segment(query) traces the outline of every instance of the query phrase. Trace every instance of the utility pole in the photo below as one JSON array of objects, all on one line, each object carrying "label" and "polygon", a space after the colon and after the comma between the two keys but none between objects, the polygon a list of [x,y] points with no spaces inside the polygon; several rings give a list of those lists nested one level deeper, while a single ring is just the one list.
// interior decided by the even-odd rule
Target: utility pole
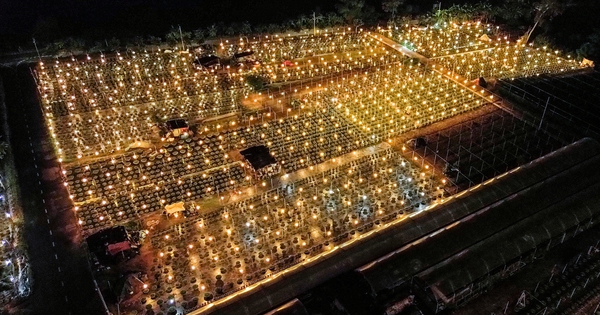
[{"label": "utility pole", "polygon": [[179,25],[178,25],[180,34],[180,37],[182,45],[182,51],[186,49],[185,48],[182,34],[181,26]]},{"label": "utility pole", "polygon": [[313,35],[316,35],[316,12],[313,12]]},{"label": "utility pole", "polygon": [[35,38],[32,38],[34,46],[35,46],[36,51],[38,55],[39,60],[41,61],[41,56],[39,52]]},{"label": "utility pole", "polygon": [[549,104],[550,98],[550,96],[549,96],[546,103],[543,113],[541,118],[540,123],[538,127],[538,132],[541,129],[542,125],[546,112],[547,109]]},{"label": "utility pole", "polygon": [[[111,314],[109,310],[102,294],[95,279],[93,279],[94,284],[95,288],[95,290],[98,294],[100,298],[103,305],[104,309],[106,313],[107,314]],[[91,268],[89,265],[89,261],[88,264],[88,266]]]}]

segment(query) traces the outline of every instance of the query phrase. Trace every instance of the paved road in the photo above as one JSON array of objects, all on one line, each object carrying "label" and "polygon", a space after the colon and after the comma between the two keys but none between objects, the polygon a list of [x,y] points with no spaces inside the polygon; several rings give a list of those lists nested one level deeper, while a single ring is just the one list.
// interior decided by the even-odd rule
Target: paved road
[{"label": "paved road", "polygon": [[11,136],[11,145],[14,151],[23,204],[25,221],[25,236],[29,252],[34,281],[33,291],[27,306],[35,314],[53,314],[68,315],[103,314],[103,308],[94,287],[85,252],[80,247],[80,239],[75,217],[71,209],[67,193],[56,174],[59,164],[53,157],[52,150],[46,139],[46,130],[43,125],[40,107],[36,95],[36,88],[28,68],[22,64],[16,71],[14,67],[0,69],[0,74],[3,78],[6,95],[7,111]]},{"label": "paved road", "polygon": [[417,58],[422,63],[426,65],[430,63],[430,59],[426,57],[409,49],[387,37],[377,33],[373,32],[369,32],[368,35],[373,38],[379,41],[402,54],[407,56],[411,58]]}]

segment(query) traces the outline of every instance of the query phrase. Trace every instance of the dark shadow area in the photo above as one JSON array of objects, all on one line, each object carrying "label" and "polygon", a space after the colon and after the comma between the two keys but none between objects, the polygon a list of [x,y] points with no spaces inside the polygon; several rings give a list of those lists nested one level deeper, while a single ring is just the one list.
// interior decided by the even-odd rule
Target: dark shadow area
[{"label": "dark shadow area", "polygon": [[75,217],[66,192],[62,187],[60,178],[47,182],[41,181],[40,175],[44,169],[58,167],[58,163],[45,148],[52,148],[47,143],[46,133],[42,119],[35,84],[27,66],[23,65],[16,68],[2,68],[0,71],[4,84],[11,136],[11,146],[14,150],[15,162],[19,179],[25,222],[25,237],[29,250],[30,260],[34,281],[33,289],[28,308],[34,314],[102,314],[102,307],[95,291],[85,252],[79,243]]}]

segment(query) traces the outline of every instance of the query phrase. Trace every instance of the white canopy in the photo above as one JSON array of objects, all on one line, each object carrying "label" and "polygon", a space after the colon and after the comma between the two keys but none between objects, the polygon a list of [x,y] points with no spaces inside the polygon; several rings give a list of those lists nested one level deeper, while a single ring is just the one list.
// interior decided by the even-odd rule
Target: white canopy
[{"label": "white canopy", "polygon": [[167,214],[172,214],[183,211],[185,210],[184,203],[185,202],[179,202],[177,203],[176,203],[165,206],[165,208],[167,212]]},{"label": "white canopy", "polygon": [[583,67],[592,67],[593,69],[594,65],[594,62],[591,60],[584,58],[580,66]]},{"label": "white canopy", "polygon": [[144,148],[144,149],[153,147],[153,145],[151,142],[147,141],[136,141],[132,143],[131,143],[128,148],[131,149],[140,148]]},{"label": "white canopy", "polygon": [[481,41],[487,42],[491,42],[493,40],[486,34],[482,35],[479,39]]}]

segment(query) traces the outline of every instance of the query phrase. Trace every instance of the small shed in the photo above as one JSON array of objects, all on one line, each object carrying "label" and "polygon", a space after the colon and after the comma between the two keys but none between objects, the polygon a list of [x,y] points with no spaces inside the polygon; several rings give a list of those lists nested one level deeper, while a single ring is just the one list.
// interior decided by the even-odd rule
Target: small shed
[{"label": "small shed", "polygon": [[259,146],[250,147],[239,152],[244,158],[249,166],[254,172],[256,177],[261,178],[268,176],[271,176],[280,172],[281,168],[277,161],[271,154],[269,149],[264,145],[257,145]]},{"label": "small shed", "polygon": [[254,55],[254,51],[250,50],[246,51],[240,52],[239,53],[235,53],[233,56],[234,59],[240,61],[251,61],[253,60],[252,56]]},{"label": "small shed", "polygon": [[209,56],[200,57],[195,59],[194,61],[194,65],[198,68],[209,68],[217,66],[220,64],[220,58],[216,56],[212,55],[207,55]]},{"label": "small shed", "polygon": [[86,241],[90,252],[95,254],[100,264],[105,265],[115,263],[118,259],[118,254],[126,252],[132,249],[131,241],[126,229],[124,226],[116,226],[95,233],[87,237]]},{"label": "small shed", "polygon": [[187,122],[183,119],[170,119],[172,120],[168,120],[165,124],[168,130],[173,136],[174,137],[179,137],[189,132],[189,126]]},{"label": "small shed", "polygon": [[165,208],[167,215],[176,215],[180,212],[184,212],[186,209],[184,203],[185,202],[179,202],[165,206]]},{"label": "small shed", "polygon": [[595,65],[593,61],[588,59],[584,58],[581,63],[580,66],[581,67],[587,67],[594,68],[594,64]]},{"label": "small shed", "polygon": [[131,249],[131,243],[127,240],[123,241],[112,244],[108,244],[107,249],[108,253],[112,256],[113,256],[121,252]]},{"label": "small shed", "polygon": [[492,40],[487,34],[483,34],[480,38],[479,36],[479,41],[486,42],[492,42]]}]

